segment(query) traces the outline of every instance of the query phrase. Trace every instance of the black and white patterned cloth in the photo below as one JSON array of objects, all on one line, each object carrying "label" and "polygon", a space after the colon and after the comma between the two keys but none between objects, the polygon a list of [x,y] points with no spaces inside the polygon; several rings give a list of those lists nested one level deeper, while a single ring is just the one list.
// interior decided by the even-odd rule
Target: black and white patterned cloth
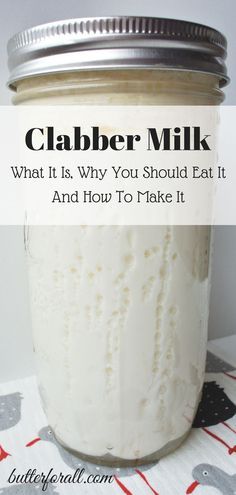
[{"label": "black and white patterned cloth", "polygon": [[[195,418],[194,426],[188,438],[179,449],[153,465],[129,469],[111,469],[86,463],[70,454],[60,446],[47,424],[40,400],[35,377],[15,381],[0,385],[0,495],[29,495],[39,493],[58,495],[169,495],[181,495],[193,493],[197,495],[206,495],[211,494],[236,495],[236,366],[230,365],[211,353],[208,352],[205,381],[202,399]],[[110,484],[65,484],[55,483],[48,486],[47,490],[43,492],[41,483],[31,484],[9,484],[7,480],[12,471],[23,474],[34,467],[38,473],[47,473],[52,468],[54,473],[73,474],[78,469],[85,468],[85,473],[114,474],[114,481]],[[29,449],[26,446],[29,440],[40,436],[41,441],[33,442]]]}]

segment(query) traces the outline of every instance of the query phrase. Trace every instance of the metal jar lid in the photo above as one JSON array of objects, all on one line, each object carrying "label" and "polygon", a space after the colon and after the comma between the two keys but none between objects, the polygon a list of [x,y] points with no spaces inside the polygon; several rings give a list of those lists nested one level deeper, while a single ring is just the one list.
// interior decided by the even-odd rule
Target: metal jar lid
[{"label": "metal jar lid", "polygon": [[225,37],[219,32],[207,26],[179,20],[148,17],[119,16],[115,17],[83,18],[58,21],[37,26],[21,32],[12,37],[8,43],[8,50],[10,75],[8,83],[11,88],[15,89],[17,81],[34,76],[84,70],[113,69],[125,69],[129,68],[156,69],[191,71],[217,75],[220,80],[221,85],[225,85],[228,80],[225,62],[227,54],[227,42]]}]

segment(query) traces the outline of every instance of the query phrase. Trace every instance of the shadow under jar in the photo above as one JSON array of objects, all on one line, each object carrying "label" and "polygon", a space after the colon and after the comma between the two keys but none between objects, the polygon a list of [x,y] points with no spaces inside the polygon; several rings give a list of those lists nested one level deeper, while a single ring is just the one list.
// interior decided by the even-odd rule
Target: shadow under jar
[{"label": "shadow under jar", "polygon": [[[28,230],[28,261],[34,342],[37,359],[39,385],[44,407],[49,423],[59,441],[76,454],[93,462],[114,466],[132,466],[154,461],[177,448],[188,434],[198,405],[204,378],[209,302],[210,227],[192,226],[135,226],[30,226]],[[15,90],[14,105],[48,105],[218,105],[223,99],[221,88],[227,81],[225,64],[226,40],[221,34],[210,28],[187,22],[153,18],[123,17],[119,18],[80,19],[58,22],[33,28],[26,33],[16,35],[9,43],[10,87]]]}]

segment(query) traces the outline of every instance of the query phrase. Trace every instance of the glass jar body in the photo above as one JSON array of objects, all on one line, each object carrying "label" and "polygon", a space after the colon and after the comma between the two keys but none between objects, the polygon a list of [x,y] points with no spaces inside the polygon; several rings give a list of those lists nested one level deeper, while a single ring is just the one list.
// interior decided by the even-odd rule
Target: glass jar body
[{"label": "glass jar body", "polygon": [[[198,226],[66,226],[32,227],[28,227],[28,259],[34,342],[37,357],[39,385],[46,414],[57,439],[67,448],[80,456],[101,464],[121,466],[130,466],[151,462],[173,450],[181,443],[190,430],[199,401],[204,378],[209,301],[210,228]],[[116,70],[43,76],[19,82],[14,103],[19,104],[81,104],[191,105],[217,105],[222,99],[217,77],[187,72],[143,70],[121,71]]]}]

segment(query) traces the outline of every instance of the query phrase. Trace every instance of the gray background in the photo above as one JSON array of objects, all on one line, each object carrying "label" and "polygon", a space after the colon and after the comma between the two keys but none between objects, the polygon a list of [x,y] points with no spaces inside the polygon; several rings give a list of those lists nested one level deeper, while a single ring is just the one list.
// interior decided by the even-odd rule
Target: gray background
[{"label": "gray background", "polygon": [[[0,85],[0,104],[10,104],[10,93],[6,87],[6,81],[8,76],[6,50],[6,44],[9,37],[18,31],[36,24],[59,19],[84,16],[131,14],[180,18],[210,25],[220,30],[227,36],[229,44],[228,66],[232,82],[226,89],[226,99],[225,104],[236,104],[236,49],[235,34],[236,0],[138,0],[100,1],[88,0],[84,1],[70,0],[0,0],[1,13],[0,28],[0,58],[1,62]],[[25,376],[33,372],[33,361],[30,332],[30,311],[28,302],[27,281],[23,244],[23,236],[22,229],[17,227],[0,227],[0,290],[1,314],[0,381]],[[215,231],[215,249],[213,265],[212,290],[210,312],[209,338],[222,337],[236,333],[236,231],[235,227],[217,227]]]}]

